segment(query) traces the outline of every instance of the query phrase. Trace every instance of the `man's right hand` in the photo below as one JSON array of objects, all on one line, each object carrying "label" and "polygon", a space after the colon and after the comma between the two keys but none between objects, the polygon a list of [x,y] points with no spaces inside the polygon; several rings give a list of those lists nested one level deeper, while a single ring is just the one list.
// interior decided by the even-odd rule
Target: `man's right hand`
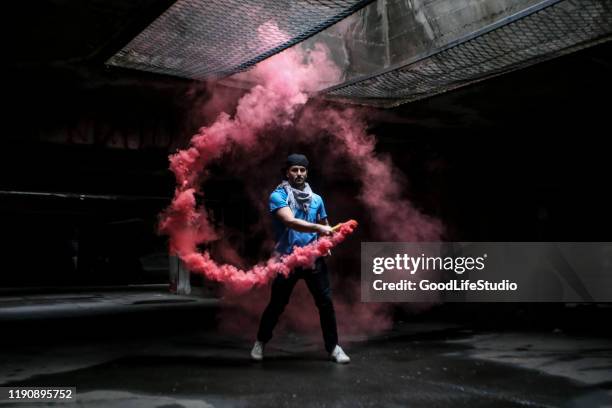
[{"label": "man's right hand", "polygon": [[332,235],[333,231],[332,227],[328,225],[316,224],[317,226],[317,233],[318,233],[325,236]]}]

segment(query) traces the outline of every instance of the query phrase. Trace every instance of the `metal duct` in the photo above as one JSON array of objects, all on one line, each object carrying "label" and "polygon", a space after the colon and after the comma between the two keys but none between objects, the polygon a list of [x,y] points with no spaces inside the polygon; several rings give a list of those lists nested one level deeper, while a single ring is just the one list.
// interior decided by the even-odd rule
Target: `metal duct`
[{"label": "metal duct", "polygon": [[[477,30],[438,47],[434,46],[408,58],[368,74],[363,74],[323,91],[326,97],[355,103],[385,107],[390,107],[424,98],[518,69],[609,40],[612,32],[612,3],[608,0],[546,0],[530,6],[517,13],[502,18]],[[447,3],[449,9],[463,3],[477,3],[469,0],[447,0],[425,1],[421,3]],[[412,21],[424,21],[423,16],[413,15]],[[491,6],[494,2],[479,2]],[[408,1],[412,6],[419,1]]]},{"label": "metal duct", "polygon": [[200,1],[194,0],[179,0],[120,51],[108,60],[106,64],[194,79],[224,76],[243,70],[268,57],[322,30],[371,2],[372,0],[219,0]]}]

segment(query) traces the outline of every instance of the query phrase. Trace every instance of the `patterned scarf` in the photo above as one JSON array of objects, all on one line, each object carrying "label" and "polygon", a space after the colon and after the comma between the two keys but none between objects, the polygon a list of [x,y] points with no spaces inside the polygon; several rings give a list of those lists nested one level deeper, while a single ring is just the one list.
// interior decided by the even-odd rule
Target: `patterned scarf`
[{"label": "patterned scarf", "polygon": [[302,209],[307,215],[309,208],[311,202],[313,193],[308,183],[305,183],[305,186],[303,190],[300,190],[292,187],[286,179],[276,188],[282,187],[287,193],[288,197],[288,204],[294,214],[296,213],[297,209]]}]

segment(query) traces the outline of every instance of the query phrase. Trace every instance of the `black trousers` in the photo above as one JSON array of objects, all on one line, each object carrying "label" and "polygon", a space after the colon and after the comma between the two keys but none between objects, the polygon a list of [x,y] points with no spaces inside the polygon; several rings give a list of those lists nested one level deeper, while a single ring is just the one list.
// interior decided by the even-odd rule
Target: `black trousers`
[{"label": "black trousers", "polygon": [[274,327],[289,301],[290,296],[295,285],[299,279],[304,279],[319,311],[320,321],[326,350],[331,353],[338,341],[335,312],[331,296],[331,289],[327,267],[323,258],[318,258],[313,269],[296,268],[287,276],[280,274],[273,280],[270,301],[262,316],[257,336],[257,340],[265,343],[271,339]]}]

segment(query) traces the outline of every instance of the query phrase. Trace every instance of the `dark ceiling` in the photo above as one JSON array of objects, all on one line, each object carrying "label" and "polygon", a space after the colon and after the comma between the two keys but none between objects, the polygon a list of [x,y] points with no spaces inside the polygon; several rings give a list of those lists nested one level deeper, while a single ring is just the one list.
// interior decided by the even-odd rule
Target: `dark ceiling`
[{"label": "dark ceiling", "polygon": [[[179,95],[191,83],[181,79],[105,66],[104,62],[174,2],[167,0],[41,0],[30,2],[11,2],[4,11],[15,26],[16,35],[11,38],[8,67],[10,81],[6,94],[15,104],[18,111],[33,97],[45,99],[49,105],[60,99],[104,89],[115,96],[144,92],[147,99],[157,93],[162,98]],[[601,115],[608,105],[604,102],[611,85],[612,45],[607,43],[522,70],[425,100],[380,112],[378,120],[385,123],[409,123],[426,128],[459,128],[486,127],[513,119],[518,122],[547,120],[581,111],[588,117]]]},{"label": "dark ceiling", "polygon": [[15,47],[11,54],[14,63],[21,66],[30,66],[39,64],[54,65],[62,65],[103,62],[144,28],[174,2],[167,0],[133,0],[129,1],[115,0],[40,0],[28,2],[12,2],[5,12],[20,29],[18,38],[13,38]]}]

